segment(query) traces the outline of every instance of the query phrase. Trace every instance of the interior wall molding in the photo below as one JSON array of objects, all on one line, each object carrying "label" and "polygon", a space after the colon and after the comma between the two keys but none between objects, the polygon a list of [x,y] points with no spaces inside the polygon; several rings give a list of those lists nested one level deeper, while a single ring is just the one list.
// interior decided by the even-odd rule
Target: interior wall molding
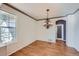
[{"label": "interior wall molding", "polygon": [[[63,16],[60,16],[48,18],[49,19],[55,19],[59,18],[66,17],[70,15],[73,15],[79,11],[79,8],[77,9],[72,13],[67,14]],[[47,19],[45,18],[41,19],[38,19],[38,21],[45,20]]]},{"label": "interior wall molding", "polygon": [[[29,17],[36,21],[39,21],[46,20],[47,18],[37,19],[34,17],[30,15],[29,15],[26,13],[13,6],[8,3],[3,3],[3,4],[8,6],[16,10]],[[59,18],[66,17],[70,15],[72,15],[78,12],[79,10],[79,8],[77,9],[72,13],[67,14],[63,16],[52,17],[48,18],[48,19],[55,19]]]},{"label": "interior wall molding", "polygon": [[17,8],[13,6],[8,3],[3,3],[3,4],[12,8],[15,10],[16,10],[25,15],[31,18],[32,18],[32,19],[37,21],[37,19],[31,16]]}]

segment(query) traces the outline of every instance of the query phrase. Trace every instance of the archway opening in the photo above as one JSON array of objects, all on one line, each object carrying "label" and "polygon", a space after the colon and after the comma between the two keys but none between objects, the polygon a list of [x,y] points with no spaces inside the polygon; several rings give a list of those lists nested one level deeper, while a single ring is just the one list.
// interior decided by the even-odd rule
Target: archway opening
[{"label": "archway opening", "polygon": [[66,21],[64,20],[57,20],[56,22],[57,30],[56,37],[56,41],[59,41],[60,40],[65,42],[66,44]]}]

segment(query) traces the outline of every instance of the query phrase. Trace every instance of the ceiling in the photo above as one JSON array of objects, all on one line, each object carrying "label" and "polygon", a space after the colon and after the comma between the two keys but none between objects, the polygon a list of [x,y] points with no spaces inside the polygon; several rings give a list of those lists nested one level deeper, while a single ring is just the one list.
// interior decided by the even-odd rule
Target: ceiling
[{"label": "ceiling", "polygon": [[72,13],[79,8],[79,3],[8,3],[11,5],[17,8],[31,16],[37,19],[41,19],[46,18],[47,12],[46,14],[46,9],[50,9],[49,14],[49,18],[52,17],[54,17],[63,16],[67,14]]}]

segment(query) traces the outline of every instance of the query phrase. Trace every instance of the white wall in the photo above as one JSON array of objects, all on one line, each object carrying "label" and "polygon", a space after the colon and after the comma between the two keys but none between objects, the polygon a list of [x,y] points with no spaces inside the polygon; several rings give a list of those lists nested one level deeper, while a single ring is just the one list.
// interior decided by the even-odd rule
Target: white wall
[{"label": "white wall", "polygon": [[69,15],[67,18],[67,45],[76,49],[79,51],[79,12],[77,12],[77,13],[73,15]]},{"label": "white wall", "polygon": [[51,42],[55,42],[56,37],[55,33],[56,33],[55,29],[56,30],[54,22],[52,22],[53,26],[48,29],[47,29],[43,26],[45,22],[46,21],[38,21],[38,27],[37,27],[38,29],[37,33],[38,31],[37,35],[38,33],[37,39],[39,40],[46,41],[50,41],[51,39]]},{"label": "white wall", "polygon": [[46,27],[42,26],[45,24],[45,20],[41,21],[38,21],[38,32],[37,30],[38,34],[37,32],[38,36],[37,35],[38,38],[36,39],[40,40],[52,42],[55,42],[56,38],[56,27],[55,23],[56,19],[55,20],[51,19],[51,24],[52,24],[54,25],[49,28],[50,29],[46,29]]},{"label": "white wall", "polygon": [[2,4],[3,3],[0,3],[0,8]]},{"label": "white wall", "polygon": [[[17,18],[16,21],[16,39],[17,41],[13,43],[8,45],[8,46],[0,48],[0,55],[9,55],[22,48],[35,41],[36,40],[35,36],[36,38],[35,34],[36,30],[35,27],[36,29],[35,25],[36,27],[36,21],[30,18],[15,10],[7,6],[3,5],[2,5],[1,9],[10,13],[15,14]],[[4,54],[2,53],[5,52]]]},{"label": "white wall", "polygon": [[75,47],[79,52],[79,10],[78,13],[75,14],[75,19],[76,19],[74,27],[74,33],[75,31],[74,37],[75,35],[74,41],[75,39],[74,44],[75,42]]}]

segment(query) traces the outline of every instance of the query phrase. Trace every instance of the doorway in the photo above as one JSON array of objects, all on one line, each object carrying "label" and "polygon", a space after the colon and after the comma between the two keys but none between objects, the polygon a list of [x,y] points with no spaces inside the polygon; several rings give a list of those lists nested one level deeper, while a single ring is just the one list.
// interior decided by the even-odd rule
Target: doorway
[{"label": "doorway", "polygon": [[63,40],[64,39],[64,35],[63,24],[58,24],[57,27],[57,39],[59,40]]},{"label": "doorway", "polygon": [[56,37],[56,41],[64,41],[66,44],[66,21],[64,20],[57,20],[56,22],[57,30]]}]

